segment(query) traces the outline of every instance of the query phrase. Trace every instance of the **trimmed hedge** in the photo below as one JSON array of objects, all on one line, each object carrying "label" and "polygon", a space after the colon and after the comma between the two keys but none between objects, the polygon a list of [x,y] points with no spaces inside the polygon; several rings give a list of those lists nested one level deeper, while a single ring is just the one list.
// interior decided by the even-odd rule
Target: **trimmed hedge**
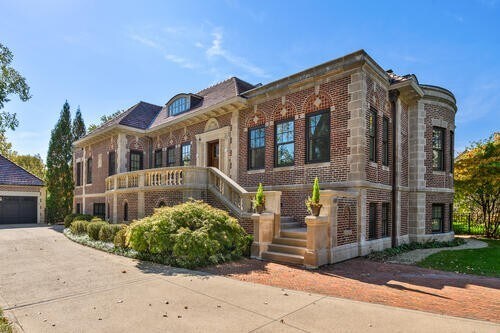
[{"label": "trimmed hedge", "polygon": [[68,214],[64,219],[64,224],[65,228],[69,228],[72,222],[76,220],[80,220],[91,221],[91,220],[93,217],[92,215],[86,214]]},{"label": "trimmed hedge", "polygon": [[113,242],[114,242],[114,246],[118,248],[127,248],[127,244],[126,239],[127,231],[128,227],[126,225],[118,231],[115,236]]},{"label": "trimmed hedge", "polygon": [[153,215],[132,223],[128,229],[126,241],[129,247],[147,256],[161,257],[159,261],[177,266],[190,268],[215,264],[238,258],[248,253],[252,237],[246,234],[235,218],[229,216],[227,212],[215,208],[201,201],[192,201],[176,206],[157,209]]},{"label": "trimmed hedge", "polygon": [[99,240],[99,235],[101,228],[105,227],[105,226],[109,225],[108,223],[101,220],[99,220],[93,219],[87,226],[87,233],[91,239],[95,240]]},{"label": "trimmed hedge", "polygon": [[99,240],[106,242],[113,242],[116,234],[125,226],[122,224],[106,224],[100,229],[99,234],[98,236]]},{"label": "trimmed hedge", "polygon": [[76,235],[81,234],[87,233],[87,227],[90,222],[83,220],[76,220],[71,223],[70,228],[71,232]]}]

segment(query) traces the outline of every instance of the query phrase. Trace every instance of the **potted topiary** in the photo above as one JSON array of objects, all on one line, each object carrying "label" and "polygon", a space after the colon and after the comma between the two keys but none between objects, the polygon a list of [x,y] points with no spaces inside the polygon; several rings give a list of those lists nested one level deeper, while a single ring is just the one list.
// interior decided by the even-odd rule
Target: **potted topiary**
[{"label": "potted topiary", "polygon": [[265,207],[265,197],[262,184],[260,182],[256,193],[254,198],[252,200],[253,205],[258,214],[260,214],[264,211]]},{"label": "potted topiary", "polygon": [[309,213],[314,216],[319,216],[322,206],[323,205],[319,203],[320,198],[320,194],[319,183],[318,177],[316,177],[314,181],[312,193],[312,196],[307,198],[306,202],[306,206],[308,210]]}]

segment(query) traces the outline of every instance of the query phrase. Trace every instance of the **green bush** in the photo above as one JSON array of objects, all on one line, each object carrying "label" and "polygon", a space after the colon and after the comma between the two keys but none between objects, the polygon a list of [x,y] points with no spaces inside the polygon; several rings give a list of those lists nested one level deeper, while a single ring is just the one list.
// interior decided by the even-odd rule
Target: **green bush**
[{"label": "green bush", "polygon": [[162,257],[172,265],[189,268],[219,263],[240,257],[248,253],[251,240],[235,219],[229,216],[227,212],[212,207],[202,201],[192,201],[172,207],[166,207],[156,210],[153,215],[132,223],[129,227],[127,234],[127,243],[133,249],[141,253]]},{"label": "green bush", "polygon": [[105,222],[99,217],[92,217],[90,221],[91,222]]},{"label": "green bush", "polygon": [[127,230],[128,228],[125,224],[116,234],[114,238],[114,246],[118,248],[126,248],[127,246],[126,240]]},{"label": "green bush", "polygon": [[101,220],[99,221],[94,221],[94,218],[87,226],[87,233],[91,239],[95,240],[99,240],[99,233],[102,227],[109,225],[108,224],[108,223]]},{"label": "green bush", "polygon": [[87,233],[87,226],[90,222],[83,220],[76,220],[72,222],[70,226],[70,229],[73,234],[80,234]]},{"label": "green bush", "polygon": [[115,237],[116,233],[122,229],[124,225],[120,224],[106,224],[100,229],[99,234],[99,240],[106,242],[113,242]]},{"label": "green bush", "polygon": [[65,228],[66,228],[70,227],[71,223],[76,220],[80,220],[91,221],[91,220],[93,217],[92,215],[84,214],[68,214],[64,219],[64,224]]}]

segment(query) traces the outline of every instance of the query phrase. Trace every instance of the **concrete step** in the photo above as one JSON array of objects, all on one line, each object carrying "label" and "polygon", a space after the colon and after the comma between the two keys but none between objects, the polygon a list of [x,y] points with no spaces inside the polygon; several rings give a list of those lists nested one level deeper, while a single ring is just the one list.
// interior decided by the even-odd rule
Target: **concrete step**
[{"label": "concrete step", "polygon": [[296,222],[281,222],[281,229],[293,229],[300,228],[300,224]]},{"label": "concrete step", "polygon": [[304,247],[304,249],[307,245],[307,241],[305,239],[291,238],[277,237],[279,238],[274,238],[272,242],[274,244],[279,244],[291,246]]},{"label": "concrete step", "polygon": [[268,249],[269,250],[267,251],[287,254],[298,255],[304,256],[306,249],[305,247],[293,246],[286,245],[280,244],[270,244]]},{"label": "concrete step", "polygon": [[304,256],[300,255],[287,254],[283,253],[268,251],[266,251],[262,253],[262,258],[265,260],[292,264],[303,265],[304,263]]},{"label": "concrete step", "polygon": [[303,239],[307,239],[307,229],[305,228],[293,228],[289,229],[281,230],[281,232],[280,237],[289,238]]}]

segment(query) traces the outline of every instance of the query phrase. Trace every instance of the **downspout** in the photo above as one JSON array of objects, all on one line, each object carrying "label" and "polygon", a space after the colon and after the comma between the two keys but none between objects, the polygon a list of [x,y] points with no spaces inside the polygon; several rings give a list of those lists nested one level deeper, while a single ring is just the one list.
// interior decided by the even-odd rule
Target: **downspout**
[{"label": "downspout", "polygon": [[398,244],[397,233],[396,208],[397,184],[397,177],[397,158],[396,154],[397,150],[397,141],[399,133],[397,133],[397,117],[396,102],[400,94],[398,90],[392,90],[389,94],[389,99],[391,107],[392,125],[392,143],[391,166],[392,171],[391,174],[392,193],[391,200],[391,220],[392,224],[391,237],[391,246],[395,248]]}]

